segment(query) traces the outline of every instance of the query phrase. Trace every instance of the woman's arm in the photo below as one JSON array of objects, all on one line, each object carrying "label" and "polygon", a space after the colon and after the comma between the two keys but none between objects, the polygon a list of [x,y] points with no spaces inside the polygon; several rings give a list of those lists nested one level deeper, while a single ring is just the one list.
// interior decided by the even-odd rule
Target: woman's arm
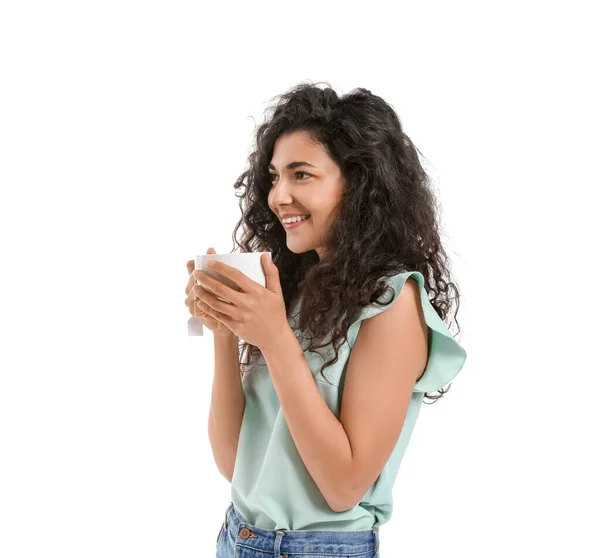
[{"label": "woman's arm", "polygon": [[232,481],[240,432],[245,406],[245,397],[241,382],[238,352],[238,337],[231,334],[214,334],[214,357],[215,367],[213,380],[211,402],[208,425],[208,434],[215,462],[220,473],[230,482]]},{"label": "woman's arm", "polygon": [[282,332],[282,335],[269,346],[262,349],[265,360],[280,402],[287,425],[297,449],[305,465],[331,510],[338,511],[344,506],[346,490],[344,483],[348,476],[352,461],[351,449],[348,438],[341,423],[328,407],[319,391],[303,351],[293,331],[289,329]]}]

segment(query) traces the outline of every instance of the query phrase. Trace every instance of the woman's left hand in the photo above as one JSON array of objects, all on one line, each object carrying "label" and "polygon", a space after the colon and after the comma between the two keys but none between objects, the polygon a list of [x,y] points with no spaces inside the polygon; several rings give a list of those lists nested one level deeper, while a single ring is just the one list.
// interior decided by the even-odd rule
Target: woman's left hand
[{"label": "woman's left hand", "polygon": [[264,253],[261,260],[266,279],[266,288],[250,278],[239,270],[218,260],[210,260],[214,264],[210,269],[226,277],[238,285],[243,291],[234,290],[201,270],[194,270],[193,276],[217,295],[231,302],[231,304],[220,300],[200,286],[194,287],[202,303],[202,310],[227,326],[238,337],[264,350],[265,347],[276,344],[286,330],[291,330],[289,325],[277,267],[271,260],[268,253]]}]

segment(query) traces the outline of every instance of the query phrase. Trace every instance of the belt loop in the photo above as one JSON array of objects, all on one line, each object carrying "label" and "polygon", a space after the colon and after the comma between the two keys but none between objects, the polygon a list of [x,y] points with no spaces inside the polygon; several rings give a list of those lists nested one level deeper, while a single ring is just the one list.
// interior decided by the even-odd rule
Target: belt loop
[{"label": "belt loop", "polygon": [[280,554],[281,543],[282,539],[285,534],[284,532],[277,530],[276,533],[274,544],[274,552],[273,554],[274,558],[287,558],[287,554]]},{"label": "belt loop", "polygon": [[379,529],[377,528],[373,528],[372,531],[374,535],[375,541],[374,556],[377,557],[379,556]]},{"label": "belt loop", "polygon": [[225,513],[224,528],[225,531],[229,530],[228,529],[228,520],[227,522],[229,510],[232,508],[233,503],[230,503]]}]

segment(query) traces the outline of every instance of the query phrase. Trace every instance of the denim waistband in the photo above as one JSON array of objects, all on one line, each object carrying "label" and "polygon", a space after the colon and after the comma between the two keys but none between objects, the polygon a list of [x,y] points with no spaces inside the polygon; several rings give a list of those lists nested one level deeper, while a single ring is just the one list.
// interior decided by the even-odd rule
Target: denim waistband
[{"label": "denim waistband", "polygon": [[231,502],[225,514],[224,531],[231,531],[235,538],[235,544],[272,553],[279,552],[283,555],[290,553],[309,552],[323,554],[373,552],[377,557],[379,549],[379,528],[355,531],[311,530],[263,529],[248,523]]}]

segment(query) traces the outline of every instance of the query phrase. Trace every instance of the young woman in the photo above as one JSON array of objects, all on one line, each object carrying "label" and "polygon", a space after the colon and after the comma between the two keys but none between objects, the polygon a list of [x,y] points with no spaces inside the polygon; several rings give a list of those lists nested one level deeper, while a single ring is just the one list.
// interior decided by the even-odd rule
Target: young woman
[{"label": "young woman", "polygon": [[[434,195],[415,146],[403,131],[397,113],[383,100],[362,87],[340,97],[329,87],[303,83],[284,93],[257,132],[255,149],[249,157],[249,167],[234,184],[243,191],[240,202],[244,214],[234,229],[234,241],[244,252],[269,251],[261,260],[268,284],[264,287],[221,261],[212,269],[232,279],[242,290],[233,290],[188,263],[187,305],[214,333],[215,367],[209,435],[218,468],[231,483],[231,502],[217,538],[217,558],[294,557],[305,552],[314,558],[342,556],[379,557],[379,527],[392,518],[392,488],[424,398],[436,400],[464,365],[466,354],[443,322],[459,289],[450,281],[447,257],[441,243]],[[195,283],[196,279],[233,304],[224,303]],[[241,244],[235,237],[242,223],[245,229]]]}]

